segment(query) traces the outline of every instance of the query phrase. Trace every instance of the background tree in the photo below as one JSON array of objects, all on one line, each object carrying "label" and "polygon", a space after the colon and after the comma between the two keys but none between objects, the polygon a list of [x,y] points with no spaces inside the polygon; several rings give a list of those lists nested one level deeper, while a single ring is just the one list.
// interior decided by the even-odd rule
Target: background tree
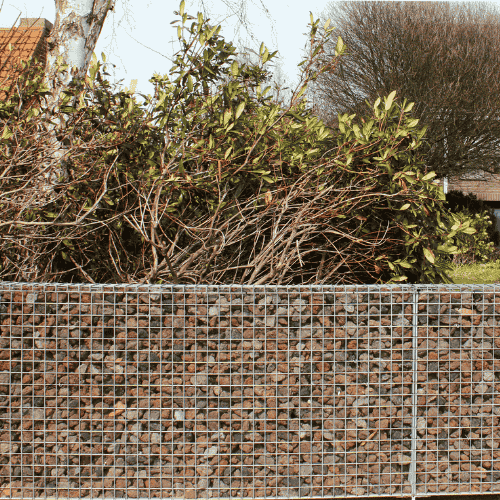
[{"label": "background tree", "polygon": [[[370,102],[395,90],[397,94],[415,103],[414,114],[420,120],[419,125],[428,125],[425,145],[427,166],[441,177],[482,170],[494,173],[500,172],[500,52],[500,14],[485,3],[458,4],[454,2],[373,2],[359,1],[330,4],[328,11],[320,19],[332,18],[332,24],[345,42],[347,51],[335,72],[324,73],[310,86],[316,114],[332,128],[337,122],[337,112],[366,116],[369,110],[365,100]],[[331,59],[334,53],[334,39],[325,45],[325,60]]]}]

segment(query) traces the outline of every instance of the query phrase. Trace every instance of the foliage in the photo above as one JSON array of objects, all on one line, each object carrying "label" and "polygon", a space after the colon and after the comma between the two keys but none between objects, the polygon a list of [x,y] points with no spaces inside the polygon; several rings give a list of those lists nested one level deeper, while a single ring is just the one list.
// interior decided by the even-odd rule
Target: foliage
[{"label": "foliage", "polygon": [[[441,257],[457,252],[455,241],[458,235],[469,231],[466,224],[454,224],[452,229],[446,221],[442,202],[445,198],[441,189],[432,183],[435,172],[424,172],[424,160],[414,152],[419,146],[427,127],[419,131],[414,130],[419,120],[404,116],[413,108],[413,102],[406,106],[406,99],[401,107],[393,101],[396,92],[392,92],[381,107],[381,100],[377,99],[373,107],[374,115],[370,121],[362,119],[360,124],[350,124],[355,115],[339,115],[339,132],[336,137],[339,148],[338,155],[342,150],[341,144],[348,144],[349,151],[344,149],[348,165],[352,160],[351,173],[359,176],[356,181],[365,183],[362,192],[373,190],[378,193],[382,202],[379,206],[373,205],[359,216],[367,221],[362,233],[379,230],[386,225],[388,229],[388,245],[379,246],[372,258],[378,263],[374,267],[384,278],[382,282],[407,281],[411,283],[424,283],[449,282],[446,272],[450,267]],[[357,160],[353,159],[352,150],[356,151]],[[383,264],[387,265],[389,271],[384,273]]]},{"label": "foliage", "polygon": [[[451,190],[446,195],[445,208],[453,213],[464,212],[474,215],[480,215],[485,211],[492,223],[496,219],[493,208],[489,206],[482,200],[478,199],[476,195],[472,193],[467,193],[467,194],[457,190]],[[497,228],[495,223],[487,224],[487,234],[486,241],[489,241],[493,243],[495,247],[500,247],[500,233]]]},{"label": "foliage", "polygon": [[451,215],[457,223],[463,223],[464,227],[469,227],[476,232],[469,234],[465,233],[458,238],[456,243],[460,253],[453,256],[453,264],[458,265],[473,264],[477,262],[487,262],[492,256],[495,250],[493,242],[488,241],[488,228],[492,226],[492,222],[486,212],[479,214],[472,214],[467,210]]},{"label": "foliage", "polygon": [[460,253],[453,256],[453,263],[459,265],[473,264],[476,262],[484,262],[491,259],[496,247],[500,246],[500,234],[495,225],[496,218],[493,209],[487,205],[483,200],[479,200],[473,193],[466,194],[457,190],[452,190],[446,194],[446,201],[444,205],[447,210],[456,216],[454,220],[463,222],[467,219],[470,219],[470,227],[476,228],[476,233],[472,234],[463,234],[457,239],[457,243]]},{"label": "foliage", "polygon": [[[372,119],[362,125],[352,124],[353,116],[338,117],[340,130],[335,146],[323,123],[311,115],[302,96],[318,73],[310,71],[331,31],[326,23],[322,42],[315,41],[319,21],[311,20],[311,52],[299,86],[286,109],[266,97],[259,84],[266,73],[260,67],[230,61],[235,49],[218,36],[221,27],[209,27],[200,13],[189,29],[184,26],[188,16],[181,1],[178,37],[183,46],[170,73],[178,75],[174,81],[156,74],[151,80],[156,87],[154,100],[144,96],[149,109],[141,108],[127,92],[113,93],[108,82],[103,79],[95,55],[86,80],[74,80],[67,89],[59,111],[70,116],[58,137],[66,144],[70,179],[61,181],[49,202],[36,188],[41,163],[51,155],[42,135],[31,132],[44,119],[43,108],[30,110],[19,119],[11,114],[4,120],[0,148],[2,200],[0,204],[1,259],[0,277],[6,280],[154,283],[169,282],[224,284],[375,283],[406,281],[447,282],[446,274],[436,257],[457,251],[454,239],[464,231],[464,224],[449,228],[439,219],[445,195],[430,181],[435,174],[420,172],[422,162],[415,153],[426,130],[414,131],[418,121],[406,115],[413,106],[394,102],[395,92],[374,104]],[[262,43],[260,55],[263,64],[274,57]],[[185,41],[181,29],[188,29],[194,40]],[[343,44],[340,37],[337,44],[338,60],[343,54]],[[215,94],[209,93],[209,85],[220,83]],[[424,225],[413,223],[424,217]]]}]

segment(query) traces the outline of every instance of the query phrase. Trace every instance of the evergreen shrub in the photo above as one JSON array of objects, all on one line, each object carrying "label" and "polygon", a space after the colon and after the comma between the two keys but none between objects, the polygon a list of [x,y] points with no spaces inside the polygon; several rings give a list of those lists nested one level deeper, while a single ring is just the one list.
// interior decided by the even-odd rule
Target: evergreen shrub
[{"label": "evergreen shrub", "polygon": [[474,227],[477,233],[471,234],[462,234],[457,239],[457,243],[460,253],[451,256],[454,264],[458,265],[473,264],[477,262],[485,262],[491,260],[495,251],[500,245],[500,233],[496,226],[496,219],[493,209],[486,204],[483,200],[478,199],[476,195],[472,193],[466,193],[456,190],[452,190],[446,194],[446,199],[444,206],[448,211],[458,217],[459,221],[464,221],[467,217],[471,219],[470,227]]}]

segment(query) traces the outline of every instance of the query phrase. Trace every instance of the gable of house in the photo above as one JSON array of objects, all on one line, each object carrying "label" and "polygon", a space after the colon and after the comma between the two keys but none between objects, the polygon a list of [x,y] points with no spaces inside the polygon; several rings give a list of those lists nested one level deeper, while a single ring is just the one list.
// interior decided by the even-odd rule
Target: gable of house
[{"label": "gable of house", "polygon": [[18,28],[0,28],[0,100],[5,100],[7,96],[5,90],[10,84],[20,73],[22,69],[20,65],[21,60],[27,61],[29,57],[36,57],[44,63],[46,59],[47,43],[47,39],[53,26],[48,20],[39,18],[21,18],[20,23]]}]

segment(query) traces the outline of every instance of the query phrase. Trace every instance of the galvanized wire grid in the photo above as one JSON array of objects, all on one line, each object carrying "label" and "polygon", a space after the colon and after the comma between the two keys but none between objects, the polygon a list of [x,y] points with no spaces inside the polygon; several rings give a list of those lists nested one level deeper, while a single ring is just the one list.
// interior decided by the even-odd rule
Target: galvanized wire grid
[{"label": "galvanized wire grid", "polygon": [[11,283],[0,282],[0,498],[262,498],[380,496],[422,496],[456,493],[491,493],[500,491],[499,403],[500,337],[498,333],[499,291],[495,286],[418,285],[402,286],[290,287],[82,285]]}]

